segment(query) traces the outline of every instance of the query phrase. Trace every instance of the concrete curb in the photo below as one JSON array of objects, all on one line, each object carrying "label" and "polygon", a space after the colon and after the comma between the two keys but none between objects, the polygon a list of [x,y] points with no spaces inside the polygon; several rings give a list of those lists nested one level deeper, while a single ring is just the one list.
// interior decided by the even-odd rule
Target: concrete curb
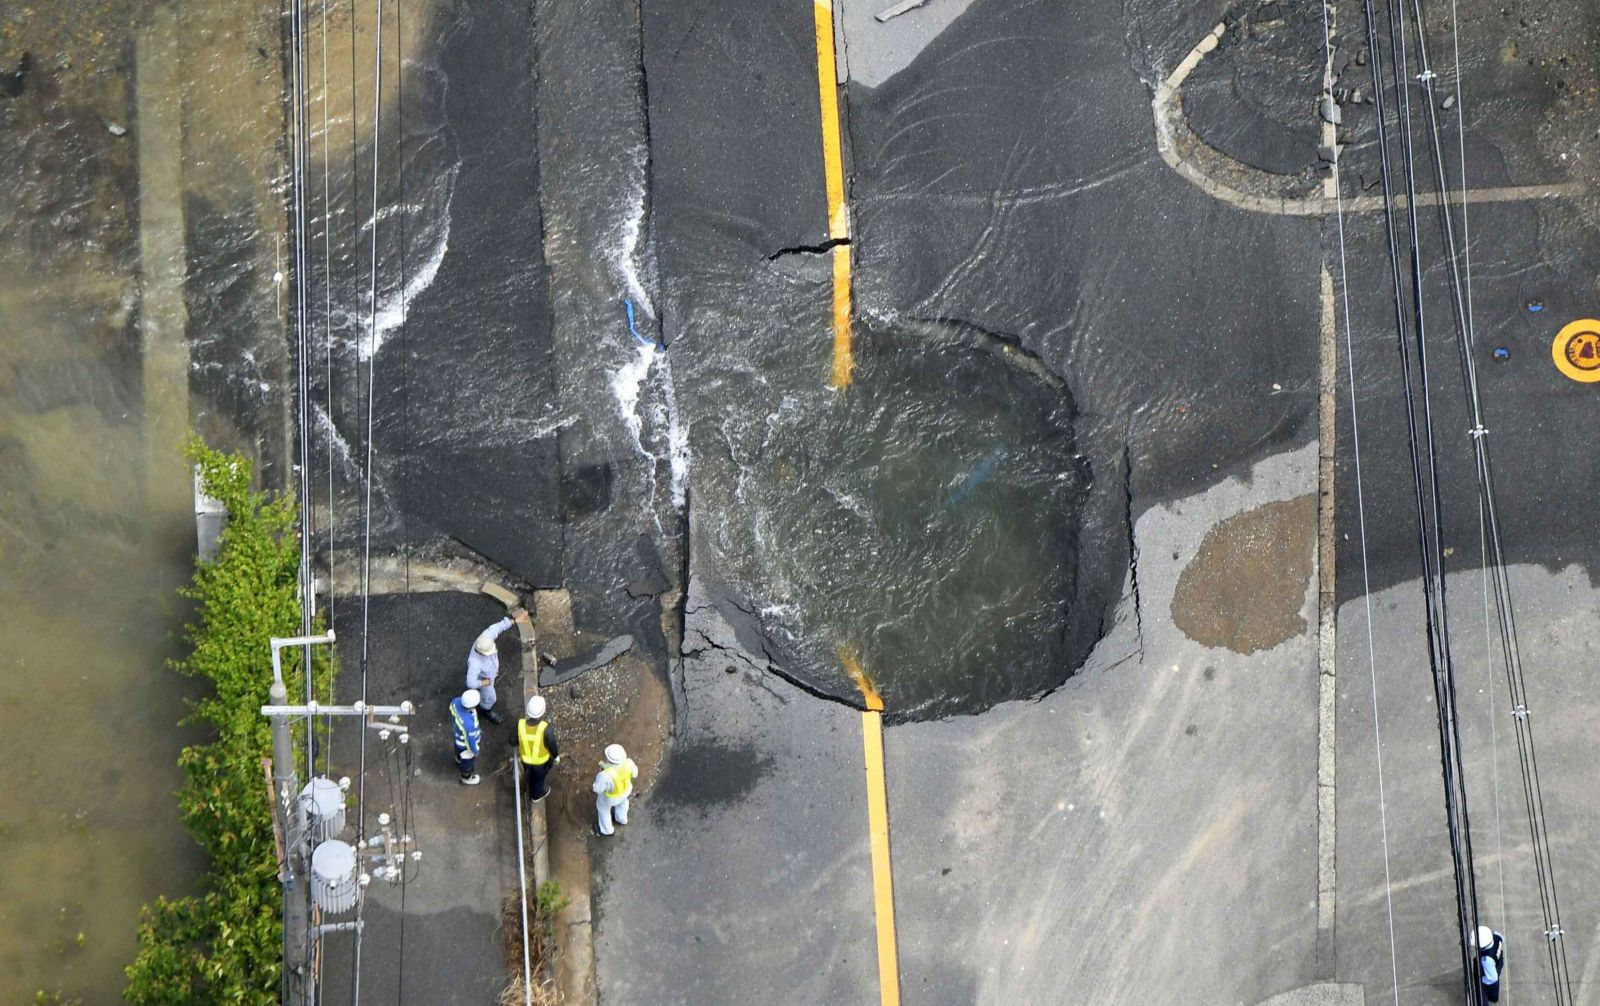
[{"label": "concrete curb", "polygon": [[[1152,107],[1158,152],[1167,165],[1192,184],[1217,200],[1247,211],[1305,217],[1326,216],[1340,212],[1377,212],[1386,209],[1382,197],[1358,196],[1339,200],[1336,194],[1300,195],[1273,192],[1295,183],[1295,177],[1278,175],[1250,166],[1208,144],[1191,130],[1184,115],[1180,87],[1204,57],[1216,48],[1228,27],[1221,21],[1192,48],[1171,74],[1154,89]],[[1578,193],[1582,187],[1569,182],[1544,185],[1511,186],[1451,192],[1446,198],[1451,204],[1534,200],[1567,197]],[[1418,205],[1438,205],[1437,193],[1425,193],[1418,197]],[[1396,200],[1397,209],[1407,206],[1404,196]]]},{"label": "concrete curb", "polygon": [[[531,618],[520,597],[513,591],[490,579],[477,582],[476,592],[492,598],[504,606],[512,618],[521,646],[520,662],[523,684],[522,707],[532,697],[538,694],[538,670],[537,635]],[[550,878],[547,819],[544,803],[533,803],[529,812],[527,842],[533,849],[533,883],[535,891]],[[433,589],[471,589],[456,578],[449,578],[447,585]]]}]

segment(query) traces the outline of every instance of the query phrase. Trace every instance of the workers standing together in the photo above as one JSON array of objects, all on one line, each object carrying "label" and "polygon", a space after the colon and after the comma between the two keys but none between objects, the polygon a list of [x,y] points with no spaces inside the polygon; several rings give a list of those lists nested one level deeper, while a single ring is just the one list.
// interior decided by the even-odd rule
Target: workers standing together
[{"label": "workers standing together", "polygon": [[466,688],[478,690],[482,700],[481,712],[493,725],[503,722],[503,716],[495,708],[497,700],[495,684],[499,671],[499,659],[496,641],[499,636],[513,625],[513,618],[508,616],[499,620],[478,635],[467,657]]},{"label": "workers standing together", "polygon": [[[505,721],[497,709],[495,686],[499,674],[498,637],[515,624],[514,617],[526,617],[520,608],[512,607],[512,613],[479,632],[466,658],[466,690],[449,702],[453,743],[461,785],[480,785],[477,763],[482,747],[481,717],[496,725]],[[549,776],[562,754],[552,724],[546,719],[547,705],[544,697],[535,695],[526,700],[525,715],[518,719],[509,742],[516,752],[517,766],[526,780],[529,801],[536,804],[550,795]],[[591,788],[596,798],[596,836],[613,837],[616,827],[628,825],[630,804],[640,770],[621,745],[613,742],[606,749]]]}]

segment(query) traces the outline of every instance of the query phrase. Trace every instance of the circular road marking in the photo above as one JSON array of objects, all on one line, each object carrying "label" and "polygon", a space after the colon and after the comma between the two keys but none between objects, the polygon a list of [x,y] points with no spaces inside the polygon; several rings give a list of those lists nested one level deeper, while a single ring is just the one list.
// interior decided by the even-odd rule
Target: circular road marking
[{"label": "circular road marking", "polygon": [[1557,369],[1572,380],[1585,383],[1600,382],[1600,320],[1580,319],[1567,324],[1555,337],[1552,347],[1552,356]]}]

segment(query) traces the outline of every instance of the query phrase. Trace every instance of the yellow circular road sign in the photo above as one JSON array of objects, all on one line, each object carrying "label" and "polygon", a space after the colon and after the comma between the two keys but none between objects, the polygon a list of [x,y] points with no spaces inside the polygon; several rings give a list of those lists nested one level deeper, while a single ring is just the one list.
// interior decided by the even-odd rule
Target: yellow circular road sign
[{"label": "yellow circular road sign", "polygon": [[1600,382],[1600,320],[1580,319],[1565,326],[1556,336],[1552,346],[1552,354],[1555,365],[1561,373],[1575,381],[1586,383]]}]

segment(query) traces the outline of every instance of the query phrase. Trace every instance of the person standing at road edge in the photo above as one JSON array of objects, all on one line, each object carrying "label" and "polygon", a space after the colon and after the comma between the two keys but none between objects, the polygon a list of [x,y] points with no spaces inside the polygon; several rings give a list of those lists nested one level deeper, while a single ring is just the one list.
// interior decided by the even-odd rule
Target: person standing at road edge
[{"label": "person standing at road edge", "polygon": [[605,750],[605,761],[601,765],[592,787],[597,797],[596,803],[598,816],[596,834],[607,838],[614,834],[613,819],[618,826],[627,826],[629,804],[634,782],[639,773],[637,765],[628,757],[624,748],[619,744],[611,744]]},{"label": "person standing at road edge", "polygon": [[528,778],[528,790],[532,802],[538,803],[548,795],[547,777],[550,770],[560,759],[559,747],[551,724],[545,719],[546,701],[542,696],[533,696],[526,702],[526,717],[518,720],[516,732],[511,740]]},{"label": "person standing at road edge", "polygon": [[1495,1003],[1499,1001],[1501,985],[1505,969],[1505,944],[1503,935],[1487,926],[1478,926],[1474,941],[1478,956],[1478,975],[1481,1003]]},{"label": "person standing at road edge", "polygon": [[479,692],[474,689],[468,689],[450,702],[454,746],[460,774],[460,782],[464,785],[479,785],[480,777],[475,770],[481,743],[481,731],[477,711],[481,700]]},{"label": "person standing at road edge", "polygon": [[499,670],[499,659],[496,641],[499,636],[513,625],[513,618],[509,616],[503,618],[481,632],[477,637],[467,657],[466,688],[478,690],[482,701],[481,712],[493,724],[503,723],[503,716],[495,708],[497,699],[495,684]]}]

